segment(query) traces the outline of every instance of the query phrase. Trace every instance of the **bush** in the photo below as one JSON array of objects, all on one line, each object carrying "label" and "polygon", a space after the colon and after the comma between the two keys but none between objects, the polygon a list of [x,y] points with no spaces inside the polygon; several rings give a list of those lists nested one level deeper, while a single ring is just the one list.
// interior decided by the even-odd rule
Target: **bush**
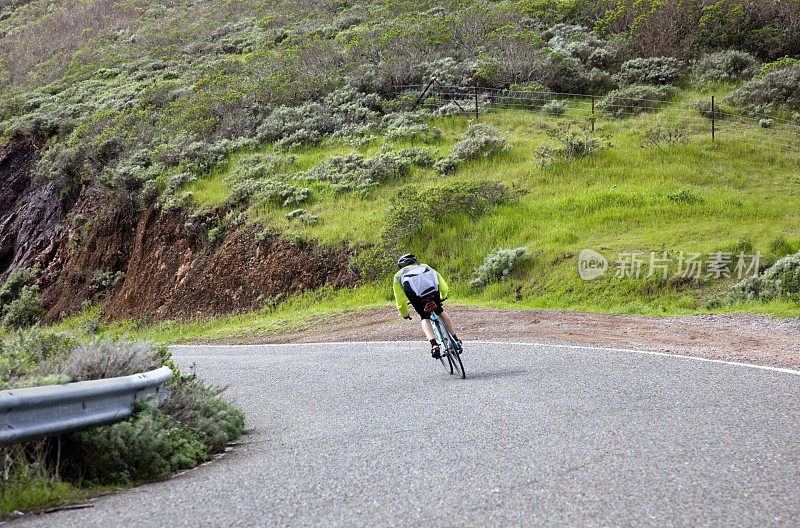
[{"label": "bush", "polygon": [[762,66],[758,75],[757,78],[761,78],[775,71],[782,70],[799,63],[800,59],[795,58],[786,56],[772,62],[766,63]]},{"label": "bush", "polygon": [[275,179],[258,180],[252,179],[243,179],[233,184],[228,202],[232,206],[253,202],[265,205],[274,205],[286,207],[306,202],[311,197],[311,190],[307,188],[298,186]]},{"label": "bush", "polygon": [[16,388],[34,385],[43,385],[69,381],[68,377],[60,374],[63,365],[75,345],[75,340],[65,334],[43,329],[37,326],[26,329],[21,329],[10,332],[0,341],[0,389]]},{"label": "bush", "polygon": [[154,347],[151,343],[143,341],[134,342],[122,341],[117,341],[106,339],[95,339],[90,342],[78,345],[71,351],[69,359],[64,368],[64,373],[73,381],[84,381],[131,375],[156,369],[170,356],[165,348]]},{"label": "bush", "polygon": [[456,143],[448,156],[439,160],[434,164],[434,168],[442,174],[449,174],[454,172],[458,166],[469,160],[488,157],[496,153],[507,151],[506,136],[501,136],[495,128],[488,125],[479,123],[470,125],[466,137]]},{"label": "bush", "polygon": [[793,295],[800,294],[800,252],[780,259],[760,276],[747,278],[731,287],[729,299],[735,302],[760,301],[769,301]]},{"label": "bush", "polygon": [[471,285],[476,288],[483,287],[492,282],[498,282],[506,279],[510,276],[512,272],[520,263],[529,258],[526,247],[519,247],[512,249],[499,249],[487,255],[483,263],[475,272],[475,278],[471,281]]},{"label": "bush", "polygon": [[563,100],[552,100],[542,106],[542,112],[549,115],[558,116],[563,115],[566,111],[568,107],[568,102]]},{"label": "bush", "polygon": [[569,125],[565,125],[547,130],[548,136],[557,141],[561,146],[555,147],[546,144],[535,149],[535,154],[542,168],[549,168],[558,161],[566,161],[587,156],[594,152],[604,149],[608,145],[600,139],[591,135],[589,127],[578,129]]},{"label": "bush", "polygon": [[672,95],[673,90],[665,86],[632,85],[628,87],[612,91],[599,102],[597,106],[602,111],[612,116],[619,117],[630,115],[637,115],[644,112],[656,110],[659,107]]},{"label": "bush", "polygon": [[760,78],[749,81],[733,92],[725,101],[742,106],[749,110],[760,112],[781,108],[790,110],[800,107],[800,64],[795,64],[783,69],[774,71]]},{"label": "bush", "polygon": [[161,409],[174,420],[196,433],[208,452],[214,453],[223,451],[227,445],[242,434],[244,426],[244,412],[226,402],[220,395],[225,389],[209,387],[203,384],[193,376],[188,376],[170,384],[170,398],[162,405]]},{"label": "bush", "polygon": [[28,284],[38,275],[38,270],[24,269],[19,269],[9,275],[7,279],[0,288],[0,315],[3,319],[3,326],[12,329],[28,328],[38,323],[44,313],[41,307],[41,300],[38,286]]},{"label": "bush", "polygon": [[379,155],[372,158],[365,158],[360,154],[351,154],[343,156],[334,156],[316,166],[300,177],[304,180],[311,182],[326,182],[334,192],[356,192],[363,195],[367,193],[374,187],[392,180],[408,175],[412,166],[429,167],[433,162],[432,154],[427,150],[412,147],[395,152],[384,148]]},{"label": "bush", "polygon": [[695,65],[693,72],[694,77],[699,83],[718,82],[734,82],[751,78],[759,72],[760,65],[757,59],[748,53],[734,50],[705,54]]},{"label": "bush", "polygon": [[720,108],[720,104],[716,102],[712,113],[712,104],[710,99],[699,99],[691,102],[690,106],[698,111],[700,115],[708,119],[712,119],[713,116],[717,120],[721,120],[725,115]]},{"label": "bush", "polygon": [[317,144],[322,138],[335,132],[345,130],[350,133],[357,133],[379,118],[380,100],[377,95],[360,93],[350,87],[330,93],[322,102],[311,102],[298,106],[284,106],[275,108],[259,127],[256,137],[258,141],[272,141],[278,148],[289,149],[308,144]]},{"label": "bush", "polygon": [[426,143],[432,142],[438,139],[441,135],[441,130],[431,126],[425,121],[431,116],[424,112],[400,112],[384,116],[381,121],[381,127],[385,132],[388,139],[395,140],[420,141]]},{"label": "bush", "polygon": [[683,68],[683,63],[677,59],[670,57],[651,57],[649,58],[638,58],[627,61],[622,66],[619,72],[612,78],[619,84],[623,86],[636,85],[663,85],[672,84],[679,80],[682,74]]},{"label": "bush", "polygon": [[95,484],[130,484],[163,478],[173,471],[194,467],[197,463],[208,460],[210,455],[200,439],[188,426],[180,423],[156,407],[144,405],[131,418],[121,422],[63,436],[61,441],[62,477],[71,480],[84,479]]},{"label": "bush", "polygon": [[319,219],[317,216],[309,214],[303,209],[296,209],[285,215],[285,218],[290,221],[294,220],[298,220],[302,223],[308,225],[312,225],[316,223]]},{"label": "bush", "polygon": [[3,325],[8,328],[14,329],[27,328],[37,324],[45,313],[41,306],[41,299],[38,285],[32,286],[25,286],[21,289],[17,298],[7,305],[5,305],[5,315],[3,319]]},{"label": "bush", "polygon": [[491,181],[482,182],[456,182],[423,190],[409,189],[400,192],[386,213],[385,230],[383,238],[390,253],[395,253],[392,249],[395,244],[402,243],[429,223],[435,223],[445,216],[464,213],[474,218],[480,217],[496,205],[510,201],[513,195],[502,183]]}]

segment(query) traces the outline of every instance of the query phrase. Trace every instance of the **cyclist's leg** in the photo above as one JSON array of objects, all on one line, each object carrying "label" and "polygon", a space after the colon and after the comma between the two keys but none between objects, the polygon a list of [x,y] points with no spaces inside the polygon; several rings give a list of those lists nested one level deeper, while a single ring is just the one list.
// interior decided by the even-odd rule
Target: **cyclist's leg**
[{"label": "cyclist's leg", "polygon": [[421,325],[424,333],[426,337],[429,341],[435,340],[435,334],[431,323],[429,317],[421,319]]},{"label": "cyclist's leg", "polygon": [[442,311],[439,315],[443,320],[451,334],[455,337],[456,333],[452,320],[448,312]]}]

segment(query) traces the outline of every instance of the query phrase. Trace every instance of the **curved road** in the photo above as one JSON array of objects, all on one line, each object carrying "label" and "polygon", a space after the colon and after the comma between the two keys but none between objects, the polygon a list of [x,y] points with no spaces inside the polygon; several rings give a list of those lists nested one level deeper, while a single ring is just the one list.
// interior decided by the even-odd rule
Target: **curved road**
[{"label": "curved road", "polygon": [[800,522],[800,375],[794,372],[611,349],[527,344],[495,344],[468,342],[464,361],[469,380],[447,377],[419,343],[394,343],[209,347],[175,347],[174,354],[184,368],[194,364],[200,376],[230,386],[227,395],[246,410],[249,432],[224,458],[169,480],[96,500],[93,508],[20,519],[10,526],[368,526],[797,526]]}]

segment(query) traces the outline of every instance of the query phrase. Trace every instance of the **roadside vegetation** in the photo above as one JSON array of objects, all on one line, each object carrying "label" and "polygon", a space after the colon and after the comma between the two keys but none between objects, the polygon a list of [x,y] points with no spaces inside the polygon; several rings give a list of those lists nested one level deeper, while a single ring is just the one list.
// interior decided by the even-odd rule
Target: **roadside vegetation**
[{"label": "roadside vegetation", "polygon": [[98,493],[163,478],[176,470],[190,468],[213,457],[243,433],[244,413],[220,397],[221,390],[205,385],[192,374],[183,374],[178,371],[165,348],[145,341],[132,341],[91,336],[88,329],[84,332],[66,332],[34,326],[26,330],[3,331],[0,343],[0,389],[9,389],[107,378],[146,372],[167,364],[174,370],[173,378],[166,384],[171,393],[163,404],[146,403],[139,406],[130,418],[113,424],[50,438],[1,447],[2,475],[0,479],[0,517],[13,517],[15,512],[59,505]]}]

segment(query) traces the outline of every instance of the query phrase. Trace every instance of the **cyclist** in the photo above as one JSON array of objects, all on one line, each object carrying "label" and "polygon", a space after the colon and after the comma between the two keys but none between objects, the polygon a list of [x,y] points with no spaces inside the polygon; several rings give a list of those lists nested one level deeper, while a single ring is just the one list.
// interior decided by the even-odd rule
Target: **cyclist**
[{"label": "cyclist", "polygon": [[460,346],[461,342],[456,336],[451,318],[444,310],[442,304],[442,296],[446,297],[449,290],[447,283],[437,271],[425,264],[421,264],[414,254],[406,254],[398,259],[397,264],[399,271],[394,275],[393,288],[397,308],[403,318],[411,320],[406,302],[411,303],[421,319],[422,328],[431,345],[431,354],[433,358],[441,358],[441,351],[436,339],[430,319],[430,313],[425,310],[426,304],[433,301],[436,307],[433,311],[442,318],[453,337]]}]

